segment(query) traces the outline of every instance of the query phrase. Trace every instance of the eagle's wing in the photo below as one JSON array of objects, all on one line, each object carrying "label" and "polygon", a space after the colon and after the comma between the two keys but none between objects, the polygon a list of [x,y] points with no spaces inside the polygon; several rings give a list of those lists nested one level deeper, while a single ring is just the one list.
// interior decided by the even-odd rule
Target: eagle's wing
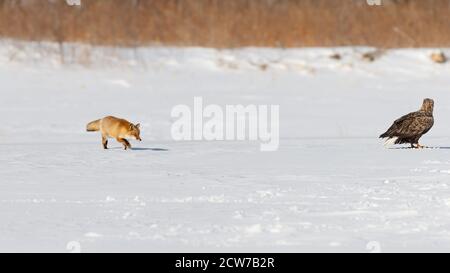
[{"label": "eagle's wing", "polygon": [[427,133],[432,127],[434,123],[434,119],[433,117],[428,115],[424,115],[417,118],[417,124],[415,129],[418,133],[419,131],[421,136]]},{"label": "eagle's wing", "polygon": [[385,133],[380,136],[381,139],[386,137],[391,138],[396,137],[407,138],[422,135],[429,131],[433,125],[434,121],[432,116],[428,115],[423,112],[419,111],[417,112],[413,112],[406,115],[394,121],[392,125]]}]

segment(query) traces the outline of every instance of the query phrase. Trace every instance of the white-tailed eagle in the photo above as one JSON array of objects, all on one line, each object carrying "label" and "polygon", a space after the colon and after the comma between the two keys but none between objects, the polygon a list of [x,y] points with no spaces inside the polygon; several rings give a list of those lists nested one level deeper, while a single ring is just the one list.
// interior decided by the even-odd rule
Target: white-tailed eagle
[{"label": "white-tailed eagle", "polygon": [[420,145],[418,141],[425,134],[431,129],[434,123],[433,112],[434,102],[432,99],[426,98],[423,102],[421,109],[418,111],[407,114],[396,120],[388,130],[379,137],[382,138],[387,138],[386,143],[402,144],[407,143],[411,144],[411,148],[424,148],[424,146]]}]

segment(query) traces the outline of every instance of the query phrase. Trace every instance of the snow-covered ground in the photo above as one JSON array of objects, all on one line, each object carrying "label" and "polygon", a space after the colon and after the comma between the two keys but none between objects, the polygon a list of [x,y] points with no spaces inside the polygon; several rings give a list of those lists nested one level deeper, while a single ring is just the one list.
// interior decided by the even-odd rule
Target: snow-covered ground
[{"label": "snow-covered ground", "polygon": [[[290,252],[322,251],[326,252],[413,251],[450,251],[450,125],[447,120],[450,115],[450,64],[437,65],[428,60],[431,50],[391,50],[373,63],[364,62],[359,56],[369,48],[303,49],[257,49],[221,50],[190,48],[109,49],[74,45],[66,47],[62,65],[57,45],[5,41],[0,44],[0,251],[48,251],[67,252],[80,245],[82,252],[106,251],[195,252],[211,251]],[[261,152],[257,141],[173,141],[170,132],[172,123],[171,110],[177,104],[192,105],[194,96],[203,98],[205,104],[280,104],[280,147],[276,152]],[[435,99],[435,126],[421,141],[434,149],[386,149],[377,137],[400,115],[418,109],[424,97]],[[102,150],[99,134],[85,132],[86,123],[106,115],[116,115],[142,124],[142,143],[132,141],[135,150],[125,151],[113,140],[108,151]],[[329,59],[336,51],[343,55],[341,60]]]}]

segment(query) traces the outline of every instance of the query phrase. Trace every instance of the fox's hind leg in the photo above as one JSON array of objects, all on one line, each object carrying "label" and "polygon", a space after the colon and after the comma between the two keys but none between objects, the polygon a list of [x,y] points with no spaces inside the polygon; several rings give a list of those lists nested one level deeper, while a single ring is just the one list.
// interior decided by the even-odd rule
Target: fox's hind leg
[{"label": "fox's hind leg", "polygon": [[126,139],[122,138],[117,138],[118,139],[116,140],[124,145],[124,149],[127,150],[127,149],[132,147],[131,146],[130,144]]},{"label": "fox's hind leg", "polygon": [[105,149],[109,149],[107,147],[108,141],[107,137],[103,135],[102,136],[102,142],[104,150]]}]

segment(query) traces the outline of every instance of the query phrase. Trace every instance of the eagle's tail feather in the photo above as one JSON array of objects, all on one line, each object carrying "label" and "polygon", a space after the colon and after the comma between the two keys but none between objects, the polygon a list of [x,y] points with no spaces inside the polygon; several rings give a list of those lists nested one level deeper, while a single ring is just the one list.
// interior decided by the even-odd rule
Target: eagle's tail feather
[{"label": "eagle's tail feather", "polygon": [[394,144],[395,144],[398,139],[398,137],[394,137],[390,138],[387,138],[384,143],[384,145],[385,147],[390,146]]}]

